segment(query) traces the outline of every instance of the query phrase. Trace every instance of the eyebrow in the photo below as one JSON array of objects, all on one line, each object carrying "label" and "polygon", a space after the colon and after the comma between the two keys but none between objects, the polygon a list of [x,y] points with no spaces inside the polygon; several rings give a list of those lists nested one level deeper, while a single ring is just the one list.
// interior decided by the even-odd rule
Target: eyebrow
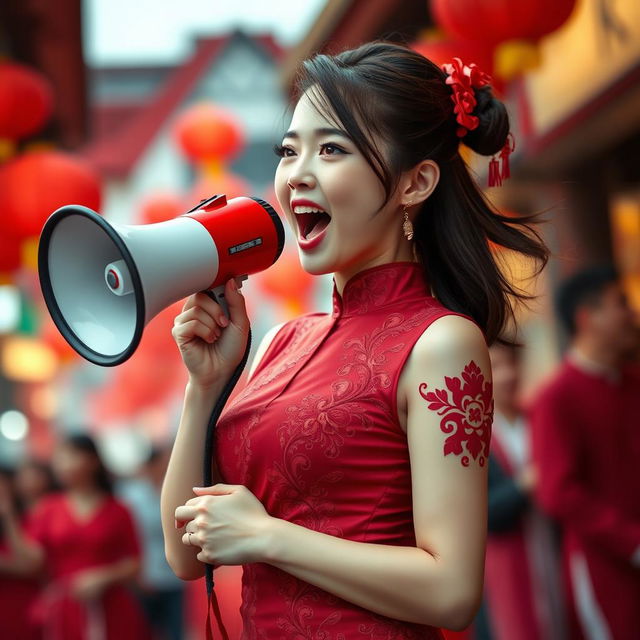
[{"label": "eyebrow", "polygon": [[[325,135],[338,135],[348,140],[351,140],[350,136],[349,136],[343,131],[339,129],[335,128],[318,128],[313,131],[313,133],[318,136]],[[283,137],[288,138],[286,137],[297,139],[301,136],[294,130],[289,130],[291,131],[286,132]]]}]

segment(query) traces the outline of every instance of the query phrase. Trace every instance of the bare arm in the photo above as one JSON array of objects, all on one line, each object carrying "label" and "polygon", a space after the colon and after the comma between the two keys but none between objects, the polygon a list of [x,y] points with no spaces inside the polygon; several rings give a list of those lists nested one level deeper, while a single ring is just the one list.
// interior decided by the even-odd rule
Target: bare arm
[{"label": "bare arm", "polygon": [[[212,353],[213,364],[207,368],[207,374],[203,375],[202,361],[207,359],[199,353],[196,363],[192,353],[183,356],[192,375],[186,387],[181,419],[161,492],[161,508],[166,557],[175,574],[183,580],[193,580],[204,576],[205,565],[197,558],[198,548],[182,544],[184,529],[176,527],[175,510],[194,496],[193,487],[202,485],[201,461],[205,445],[206,431],[211,413],[230,375],[231,366],[220,366],[225,354],[225,346],[230,345],[228,349],[236,354],[230,358],[234,362],[240,347],[244,349],[242,337],[246,340],[248,321],[242,298],[228,289],[227,294],[231,316],[231,325],[221,331],[220,309],[212,300],[202,297],[192,297],[192,307],[185,303],[185,310],[176,320],[174,336],[180,345],[180,340],[199,340],[198,348],[202,349],[209,336],[215,336],[213,343],[219,338],[220,354]],[[279,327],[275,327],[267,334],[258,348],[251,370],[255,370],[259,359]],[[221,480],[213,460],[213,483]],[[234,343],[227,339],[227,331],[237,330]],[[205,347],[213,350],[210,344]]]},{"label": "bare arm", "polygon": [[204,566],[196,557],[198,549],[181,544],[182,530],[177,528],[174,515],[175,509],[194,496],[192,487],[202,484],[202,466],[200,462],[205,445],[206,429],[211,412],[223,388],[223,383],[209,387],[200,387],[189,382],[186,387],[181,419],[163,483],[161,494],[161,511],[167,561],[177,576],[184,580],[194,580],[204,575]]}]

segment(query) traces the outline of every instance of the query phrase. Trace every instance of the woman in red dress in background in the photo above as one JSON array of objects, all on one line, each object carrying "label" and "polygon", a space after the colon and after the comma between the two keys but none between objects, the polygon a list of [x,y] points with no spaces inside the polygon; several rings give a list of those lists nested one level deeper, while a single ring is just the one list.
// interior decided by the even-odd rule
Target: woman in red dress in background
[{"label": "woman in red dress in background", "polygon": [[135,577],[138,571],[140,551],[132,519],[126,508],[112,496],[110,479],[93,440],[87,435],[80,434],[67,437],[56,449],[53,460],[54,472],[63,490],[42,499],[32,513],[19,550],[22,562],[28,562],[31,571],[44,576],[45,584],[42,593],[32,612],[32,619],[42,638],[50,640],[144,640],[150,637],[146,621],[138,604],[125,583]]},{"label": "woman in red dress in background", "polygon": [[289,132],[275,150],[281,158],[275,177],[276,196],[296,238],[302,267],[311,274],[333,273],[332,312],[305,314],[269,331],[257,350],[247,384],[221,414],[216,427],[215,486],[200,487],[200,461],[210,411],[245,351],[249,324],[243,297],[230,279],[225,292],[231,319],[202,292],[190,297],[175,320],[173,334],[189,372],[183,412],[162,491],[161,504],[168,561],[178,576],[191,581],[204,575],[204,565],[243,565],[243,640],[422,640],[442,638],[441,628],[461,630],[470,624],[481,599],[487,522],[487,469],[492,411],[491,374],[487,345],[495,340],[509,316],[509,295],[518,296],[504,279],[489,247],[490,241],[545,262],[545,246],[521,227],[529,220],[506,218],[491,208],[470,176],[459,151],[459,141],[488,156],[508,146],[509,122],[504,106],[494,98],[483,74],[457,60],[445,71],[408,47],[377,41],[334,56],[320,55],[304,62],[297,81],[297,99]]}]

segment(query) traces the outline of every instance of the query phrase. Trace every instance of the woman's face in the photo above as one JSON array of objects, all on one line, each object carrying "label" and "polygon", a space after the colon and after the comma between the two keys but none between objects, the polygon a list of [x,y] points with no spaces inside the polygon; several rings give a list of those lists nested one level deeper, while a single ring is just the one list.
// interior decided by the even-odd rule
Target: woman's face
[{"label": "woman's face", "polygon": [[52,461],[53,470],[60,484],[65,488],[82,487],[93,484],[97,468],[97,462],[92,455],[84,451],[79,450],[66,444],[60,444],[55,451]]},{"label": "woman's face", "polygon": [[[319,274],[339,271],[348,275],[368,266],[396,259],[411,259],[410,255],[398,257],[398,245],[406,252],[410,249],[402,234],[401,206],[395,196],[378,212],[385,198],[383,185],[353,142],[339,131],[335,123],[328,120],[314,108],[308,96],[313,88],[303,94],[296,106],[289,131],[283,138],[282,157],[275,176],[276,195],[297,241],[301,265],[308,273]],[[309,206],[296,205],[296,200],[306,200],[325,212],[325,215],[310,212]]]}]

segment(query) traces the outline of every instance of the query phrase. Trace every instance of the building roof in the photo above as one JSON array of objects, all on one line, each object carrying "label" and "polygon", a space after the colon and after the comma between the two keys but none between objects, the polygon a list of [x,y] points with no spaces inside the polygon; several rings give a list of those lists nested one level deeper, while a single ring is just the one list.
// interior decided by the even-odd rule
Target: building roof
[{"label": "building roof", "polygon": [[[262,48],[268,56],[279,62],[285,53],[270,34],[251,36],[238,31],[223,36],[197,39],[194,54],[183,64],[175,68],[156,92],[147,101],[96,106],[99,111],[98,137],[94,139],[81,151],[84,157],[105,176],[123,178],[128,175],[149,144],[153,141],[160,129],[191,93],[209,70],[226,46],[233,38],[246,37]],[[116,128],[111,131],[105,128],[111,125]]]}]

